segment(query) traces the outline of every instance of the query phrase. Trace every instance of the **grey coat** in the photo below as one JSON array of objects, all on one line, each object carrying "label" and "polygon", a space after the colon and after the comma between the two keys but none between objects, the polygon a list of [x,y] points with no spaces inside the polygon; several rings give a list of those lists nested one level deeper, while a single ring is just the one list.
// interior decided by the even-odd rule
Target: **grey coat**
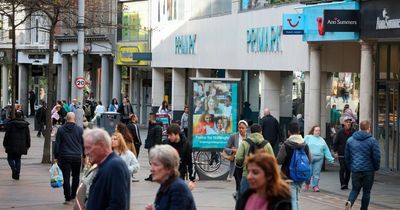
[{"label": "grey coat", "polygon": [[[233,152],[232,148],[234,147],[234,148],[238,149],[239,145],[239,132],[230,136],[230,137],[224,149],[225,152],[229,155],[231,155]],[[229,174],[230,176],[233,175],[235,168],[235,160],[234,160],[230,162],[230,170]],[[246,133],[246,137],[247,139],[247,135]]]}]

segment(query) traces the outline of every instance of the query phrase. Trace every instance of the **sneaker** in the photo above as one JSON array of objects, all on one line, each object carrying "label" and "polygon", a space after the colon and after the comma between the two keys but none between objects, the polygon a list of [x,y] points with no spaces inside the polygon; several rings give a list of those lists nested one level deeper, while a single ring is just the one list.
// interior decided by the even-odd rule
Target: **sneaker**
[{"label": "sneaker", "polygon": [[237,192],[234,192],[232,195],[235,201],[236,199],[237,201]]},{"label": "sneaker", "polygon": [[351,210],[352,206],[351,208],[351,202],[349,201],[348,200],[345,204],[345,210]]},{"label": "sneaker", "polygon": [[342,185],[341,188],[341,190],[347,190],[348,188],[348,186],[346,185]]},{"label": "sneaker", "polygon": [[310,188],[310,184],[305,184],[304,189],[304,191],[308,191]]},{"label": "sneaker", "polygon": [[318,186],[314,186],[313,189],[314,192],[319,192],[320,190]]}]

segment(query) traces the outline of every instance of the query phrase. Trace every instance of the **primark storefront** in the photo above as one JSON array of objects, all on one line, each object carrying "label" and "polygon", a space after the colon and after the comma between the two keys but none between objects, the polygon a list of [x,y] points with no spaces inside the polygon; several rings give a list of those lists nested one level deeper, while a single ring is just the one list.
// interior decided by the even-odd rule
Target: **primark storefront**
[{"label": "primark storefront", "polygon": [[374,116],[374,134],[380,143],[381,153],[381,166],[383,168],[395,171],[400,171],[400,147],[399,143],[400,137],[400,123],[399,119],[400,97],[400,5],[397,0],[364,1],[361,6],[362,21],[361,34],[361,38],[365,41],[375,42],[375,75]]}]

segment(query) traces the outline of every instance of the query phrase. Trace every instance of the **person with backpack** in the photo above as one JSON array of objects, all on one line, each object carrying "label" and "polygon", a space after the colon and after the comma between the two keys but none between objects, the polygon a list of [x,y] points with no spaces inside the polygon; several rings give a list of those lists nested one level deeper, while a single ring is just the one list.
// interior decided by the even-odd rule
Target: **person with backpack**
[{"label": "person with backpack", "polygon": [[304,140],[300,134],[298,122],[293,120],[288,126],[288,133],[289,137],[284,143],[279,150],[277,158],[278,164],[282,165],[281,169],[286,178],[292,180],[291,188],[292,208],[294,210],[298,210],[298,199],[299,195],[303,182],[309,180],[311,176],[311,154],[307,145]]},{"label": "person with backpack", "polygon": [[248,171],[246,167],[246,163],[245,161],[250,154],[255,154],[255,152],[259,150],[263,150],[267,153],[273,156],[274,156],[274,153],[270,143],[266,140],[263,138],[261,125],[257,124],[253,124],[250,129],[251,133],[248,138],[244,139],[240,144],[235,157],[237,166],[243,168],[242,178],[240,184],[240,194],[242,194],[249,188],[249,184],[247,178]]}]

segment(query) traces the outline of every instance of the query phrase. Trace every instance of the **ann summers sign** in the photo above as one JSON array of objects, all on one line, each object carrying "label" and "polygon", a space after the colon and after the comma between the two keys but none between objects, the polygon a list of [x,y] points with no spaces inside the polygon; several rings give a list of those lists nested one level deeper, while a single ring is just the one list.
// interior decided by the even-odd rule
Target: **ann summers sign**
[{"label": "ann summers sign", "polygon": [[326,32],[358,32],[359,30],[360,15],[359,10],[324,10],[324,27]]}]

